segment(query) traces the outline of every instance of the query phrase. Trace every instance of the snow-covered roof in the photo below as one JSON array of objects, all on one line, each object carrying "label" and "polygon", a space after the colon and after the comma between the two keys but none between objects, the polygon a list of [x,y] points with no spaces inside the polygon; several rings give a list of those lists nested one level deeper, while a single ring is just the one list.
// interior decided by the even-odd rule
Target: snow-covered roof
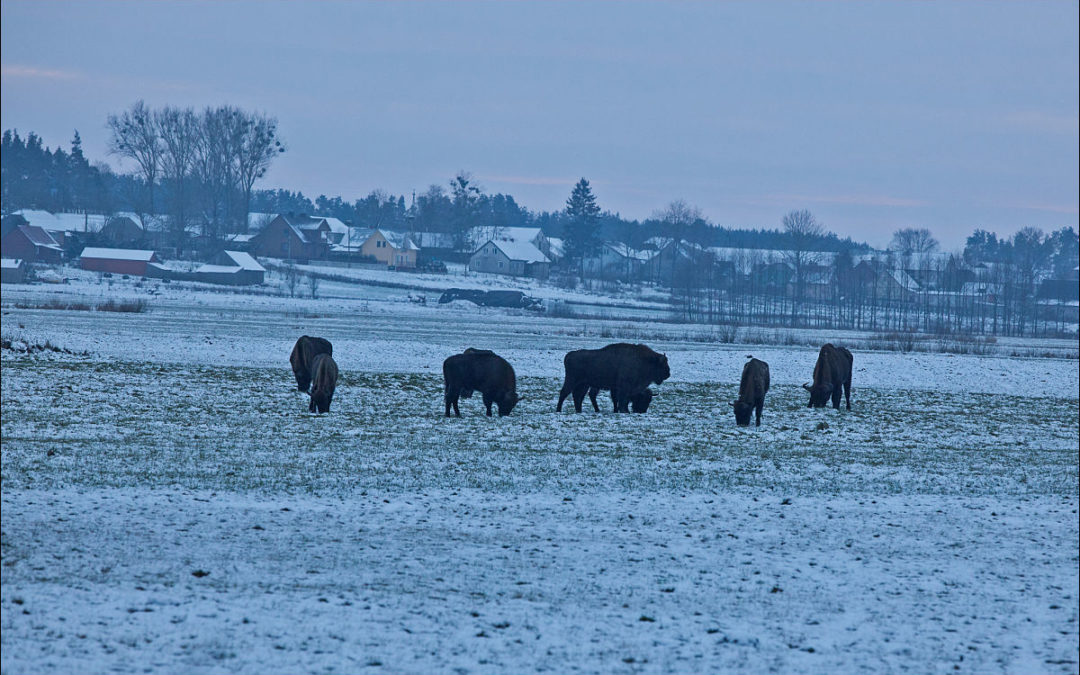
[{"label": "snow-covered roof", "polygon": [[562,258],[565,254],[565,241],[561,238],[551,237],[547,237],[548,246],[551,256],[557,258]]},{"label": "snow-covered roof", "polygon": [[453,234],[437,232],[412,232],[409,237],[421,248],[434,248],[453,249],[455,244]]},{"label": "snow-covered roof", "polygon": [[251,231],[257,231],[263,229],[267,224],[273,220],[276,215],[277,214],[261,212],[252,212],[248,214],[248,229]]},{"label": "snow-covered roof", "polygon": [[224,250],[223,254],[234,261],[238,267],[245,270],[256,271],[265,271],[265,268],[258,263],[251,255],[245,252],[233,251]]},{"label": "snow-covered roof", "polygon": [[22,259],[8,258],[2,258],[0,261],[0,267],[7,269],[17,269],[22,266],[23,262]]},{"label": "snow-covered roof", "polygon": [[237,243],[247,243],[251,241],[257,235],[253,234],[232,234],[224,236],[227,241]]},{"label": "snow-covered roof", "polygon": [[618,255],[622,257],[645,262],[655,256],[655,251],[639,250],[635,249],[624,243],[616,242],[607,242],[603,245]]},{"label": "snow-covered roof", "polygon": [[147,262],[151,261],[156,252],[149,250],[86,247],[82,252],[80,258],[91,258],[117,260],[145,261]]},{"label": "snow-covered roof", "polygon": [[88,231],[95,232],[100,230],[107,220],[107,216],[96,214],[66,213],[52,213],[43,210],[23,209],[13,213],[23,217],[30,225],[53,231],[77,232]]},{"label": "snow-covered roof", "polygon": [[217,265],[208,263],[201,266],[195,271],[199,273],[239,273],[243,268],[236,266]]},{"label": "snow-covered roof", "polygon": [[906,290],[911,291],[920,291],[920,285],[905,271],[897,269],[892,269],[887,271],[887,272],[894,280],[899,285]]},{"label": "snow-covered roof", "polygon": [[399,250],[420,250],[406,233],[396,232],[379,228],[376,231],[380,232],[385,239],[395,248]]},{"label": "snow-covered roof", "polygon": [[546,263],[550,263],[550,259],[531,242],[527,241],[509,240],[502,240],[489,239],[480,248],[491,244],[495,246],[507,256],[511,260],[523,261],[527,263],[534,263],[539,262]]}]

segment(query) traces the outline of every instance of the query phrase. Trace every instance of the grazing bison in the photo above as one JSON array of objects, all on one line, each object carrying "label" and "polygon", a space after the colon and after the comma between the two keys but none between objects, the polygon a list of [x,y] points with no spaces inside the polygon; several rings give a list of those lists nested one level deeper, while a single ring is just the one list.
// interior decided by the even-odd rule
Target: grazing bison
[{"label": "grazing bison", "polygon": [[834,347],[830,342],[821,347],[813,373],[813,382],[802,385],[811,393],[808,407],[824,407],[831,397],[834,408],[840,410],[841,388],[846,401],[847,410],[851,409],[850,396],[853,356],[847,349]]},{"label": "grazing bison", "polygon": [[332,345],[328,340],[317,337],[310,337],[305,335],[300,337],[295,344],[290,357],[290,361],[297,383],[298,391],[307,392],[312,381],[313,363],[316,356],[324,353],[332,356]]},{"label": "grazing bison", "polygon": [[338,367],[331,355],[322,353],[315,356],[312,365],[312,383],[310,395],[309,412],[328,413],[338,379]]},{"label": "grazing bison", "polygon": [[[631,397],[630,402],[630,410],[635,413],[643,414],[647,411],[655,394],[650,388],[646,388],[644,391]],[[588,391],[588,395],[595,411],[599,413],[599,408],[597,399],[600,389],[599,387],[590,387]],[[615,398],[612,393],[612,403],[615,404]]]},{"label": "grazing bison", "polygon": [[644,345],[617,343],[595,350],[577,350],[567,353],[564,358],[565,376],[556,410],[561,411],[564,400],[573,393],[575,412],[581,412],[585,395],[591,388],[611,390],[615,412],[628,412],[631,400],[642,395],[651,383],[659,384],[671,376],[667,356],[656,352]]},{"label": "grazing bison", "polygon": [[492,415],[492,403],[496,404],[500,416],[509,415],[520,399],[516,393],[516,377],[513,369],[507,361],[490,350],[480,350],[469,348],[463,353],[449,357],[443,362],[445,415],[449,418],[451,406],[456,416],[460,417],[458,402],[460,397],[470,398],[475,390],[481,392],[488,417]]},{"label": "grazing bison", "polygon": [[760,426],[765,396],[769,389],[770,384],[769,367],[767,363],[751,356],[744,366],[740,383],[738,400],[732,403],[737,425],[742,426],[749,426],[751,418],[751,413],[756,411],[756,426]]}]

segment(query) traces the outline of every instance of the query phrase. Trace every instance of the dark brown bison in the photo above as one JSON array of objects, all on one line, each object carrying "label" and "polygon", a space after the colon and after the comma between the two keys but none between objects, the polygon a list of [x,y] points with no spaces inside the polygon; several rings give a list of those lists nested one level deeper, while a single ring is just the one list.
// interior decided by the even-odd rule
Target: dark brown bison
[{"label": "dark brown bison", "polygon": [[573,393],[575,412],[581,412],[585,395],[591,388],[611,390],[615,412],[628,412],[631,400],[642,395],[651,383],[659,384],[671,376],[667,357],[641,344],[616,343],[597,350],[577,350],[568,352],[564,358],[565,375],[556,410],[561,411],[564,400]]},{"label": "dark brown bison", "polygon": [[[631,397],[630,404],[630,410],[635,413],[643,414],[647,411],[655,394],[650,388],[646,388],[644,391]],[[588,395],[595,411],[599,412],[597,397],[600,391],[600,387],[591,387],[588,391]],[[615,402],[615,398],[612,393],[611,399],[614,407]]]},{"label": "dark brown bison", "polygon": [[328,413],[338,379],[338,367],[331,355],[322,353],[315,356],[312,365],[312,383],[310,395],[309,412]]},{"label": "dark brown bison", "polygon": [[333,347],[328,340],[317,337],[310,337],[305,335],[300,337],[295,344],[290,357],[290,361],[297,383],[298,391],[307,392],[311,384],[313,369],[313,363],[316,356],[324,353],[332,356]]},{"label": "dark brown bison", "polygon": [[738,400],[732,403],[737,425],[742,426],[749,426],[752,413],[756,411],[756,426],[760,426],[765,396],[769,389],[770,383],[769,367],[767,363],[751,356],[744,366],[740,383]]},{"label": "dark brown bison", "polygon": [[449,357],[443,362],[445,415],[449,418],[451,406],[456,416],[460,416],[458,403],[459,397],[470,398],[475,390],[481,392],[487,415],[492,416],[492,403],[496,405],[500,416],[509,415],[520,399],[516,393],[516,377],[513,369],[507,361],[490,350],[480,350],[469,348],[463,353]]},{"label": "dark brown bison", "polygon": [[811,393],[808,407],[824,407],[831,397],[834,408],[840,410],[841,392],[846,400],[847,410],[851,409],[850,396],[853,356],[847,349],[834,347],[830,342],[821,347],[813,373],[813,382],[802,385]]}]

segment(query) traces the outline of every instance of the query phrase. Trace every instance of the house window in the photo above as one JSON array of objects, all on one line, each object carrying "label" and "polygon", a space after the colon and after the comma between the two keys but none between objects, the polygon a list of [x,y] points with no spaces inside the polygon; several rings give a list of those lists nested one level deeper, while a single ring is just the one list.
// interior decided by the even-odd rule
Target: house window
[{"label": "house window", "polygon": [[498,264],[498,268],[501,269],[502,269],[504,265],[503,266],[503,261],[499,261]]}]

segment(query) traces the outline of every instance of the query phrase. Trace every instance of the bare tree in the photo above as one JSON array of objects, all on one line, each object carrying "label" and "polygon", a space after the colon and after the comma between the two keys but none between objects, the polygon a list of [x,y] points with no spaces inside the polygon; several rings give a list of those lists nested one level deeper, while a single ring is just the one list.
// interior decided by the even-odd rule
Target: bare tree
[{"label": "bare tree", "polygon": [[939,249],[939,243],[927,228],[903,228],[896,231],[893,236],[890,248],[899,254],[905,268],[909,267],[911,262],[915,260],[919,267],[923,266],[928,255]]},{"label": "bare tree", "polygon": [[167,107],[155,113],[156,126],[163,145],[162,162],[162,179],[167,181],[172,191],[169,210],[170,228],[176,238],[176,246],[180,246],[187,230],[189,215],[187,208],[190,198],[188,186],[195,168],[202,129],[198,119],[192,110]]},{"label": "bare tree", "polygon": [[[110,132],[107,149],[109,153],[135,161],[148,190],[148,202],[142,210],[151,215],[154,211],[154,189],[162,164],[163,145],[159,136],[153,113],[143,100],[139,100],[128,110],[118,115],[110,115],[107,119],[107,127]],[[140,217],[145,228],[147,222],[141,212]]]},{"label": "bare tree", "polygon": [[815,240],[821,237],[826,231],[809,210],[794,210],[783,217],[784,231],[788,238],[788,248],[785,252],[785,260],[792,268],[794,288],[792,302],[791,325],[797,325],[798,310],[804,298],[807,272],[810,266],[817,264],[819,256],[811,250]]},{"label": "bare tree", "polygon": [[247,114],[241,112],[238,122],[239,126],[233,147],[238,185],[242,195],[242,213],[237,213],[241,220],[240,231],[247,232],[247,219],[250,208],[252,190],[254,183],[265,175],[274,158],[286,150],[277,135],[277,119],[259,113]]}]

